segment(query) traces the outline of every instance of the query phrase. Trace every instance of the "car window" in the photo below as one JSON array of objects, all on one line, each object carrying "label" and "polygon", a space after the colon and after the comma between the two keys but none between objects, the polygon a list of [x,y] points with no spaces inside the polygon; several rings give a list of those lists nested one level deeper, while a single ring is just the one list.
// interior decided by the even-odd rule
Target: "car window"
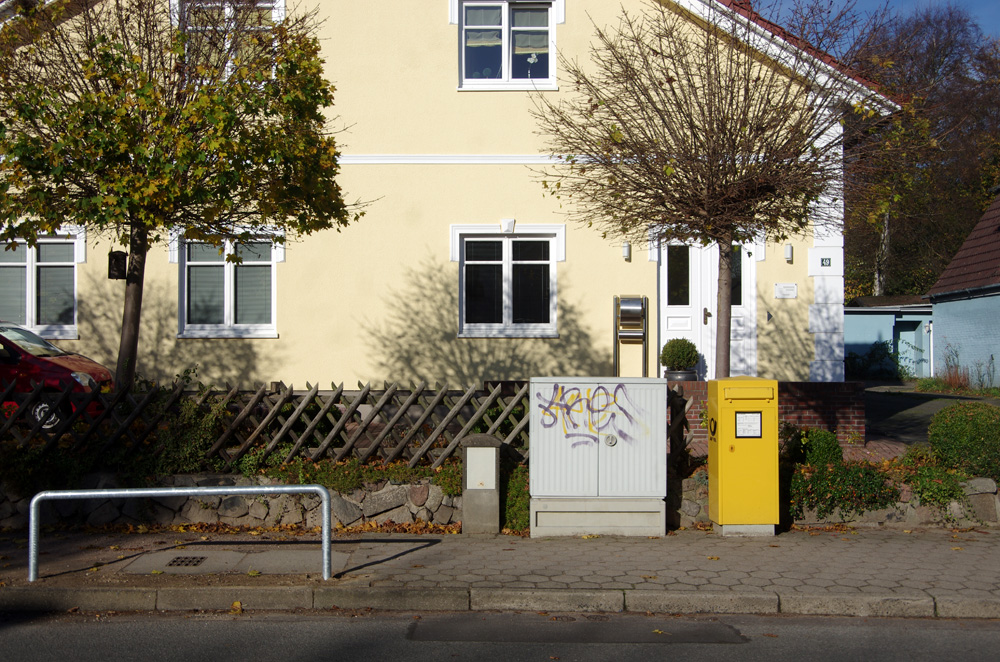
[{"label": "car window", "polygon": [[40,336],[20,327],[3,325],[5,326],[0,326],[0,334],[8,340],[18,346],[23,350],[36,357],[47,357],[64,355],[68,353],[42,338]]}]

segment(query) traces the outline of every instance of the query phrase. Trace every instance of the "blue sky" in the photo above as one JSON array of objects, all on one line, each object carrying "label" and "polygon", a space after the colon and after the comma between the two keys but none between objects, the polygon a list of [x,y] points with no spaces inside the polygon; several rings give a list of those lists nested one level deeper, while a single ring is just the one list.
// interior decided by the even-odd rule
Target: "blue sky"
[{"label": "blue sky", "polygon": [[[979,24],[984,33],[995,38],[1000,38],[1000,0],[950,0],[950,4],[964,8]],[[890,9],[905,15],[912,14],[915,9],[938,4],[948,4],[948,0],[889,0]],[[861,12],[871,11],[882,6],[884,0],[858,0],[856,7]]]}]

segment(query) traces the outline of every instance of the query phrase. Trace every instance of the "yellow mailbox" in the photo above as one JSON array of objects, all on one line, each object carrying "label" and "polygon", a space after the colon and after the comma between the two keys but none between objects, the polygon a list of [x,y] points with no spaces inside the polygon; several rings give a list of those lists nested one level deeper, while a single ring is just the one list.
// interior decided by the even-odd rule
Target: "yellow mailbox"
[{"label": "yellow mailbox", "polygon": [[720,533],[742,535],[773,535],[775,526],[779,521],[778,452],[778,381],[749,377],[736,377],[708,381],[709,481],[709,512],[711,520],[720,527]]}]

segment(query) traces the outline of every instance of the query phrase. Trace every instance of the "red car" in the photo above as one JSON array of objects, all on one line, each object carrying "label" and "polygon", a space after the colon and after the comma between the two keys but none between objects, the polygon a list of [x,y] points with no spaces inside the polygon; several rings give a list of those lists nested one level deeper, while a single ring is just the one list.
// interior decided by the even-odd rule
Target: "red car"
[{"label": "red car", "polygon": [[[46,394],[34,404],[28,414],[32,422],[43,421],[42,429],[54,429],[71,410],[71,405],[64,405],[61,411],[54,411],[53,405],[67,385],[73,385],[73,393],[88,393],[96,389],[103,389],[112,387],[112,374],[107,368],[84,356],[63,350],[32,332],[15,324],[0,321],[0,393],[12,382],[16,383],[14,393],[31,393],[34,389],[33,383],[43,382]],[[5,407],[16,403],[4,402]]]}]

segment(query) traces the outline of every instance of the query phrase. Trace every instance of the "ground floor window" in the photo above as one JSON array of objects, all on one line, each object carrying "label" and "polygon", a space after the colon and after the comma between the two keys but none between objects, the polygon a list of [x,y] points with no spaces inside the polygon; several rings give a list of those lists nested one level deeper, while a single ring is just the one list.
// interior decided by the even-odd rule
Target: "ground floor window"
[{"label": "ground floor window", "polygon": [[[196,242],[184,242],[179,250],[182,299],[179,312],[181,336],[187,337],[276,337],[276,264],[280,249],[267,239],[261,241],[241,243],[227,242],[223,248]],[[226,258],[239,257],[236,261]]]},{"label": "ground floor window", "polygon": [[77,306],[76,265],[85,258],[85,234],[81,231],[41,237],[33,248],[20,242],[16,250],[0,250],[0,319],[24,326],[47,338],[77,338],[76,313]]},{"label": "ground floor window", "polygon": [[537,337],[554,336],[557,332],[556,264],[563,251],[560,234],[547,232],[535,233],[524,232],[492,234],[470,232],[459,236],[460,288],[459,335],[483,337]]}]

